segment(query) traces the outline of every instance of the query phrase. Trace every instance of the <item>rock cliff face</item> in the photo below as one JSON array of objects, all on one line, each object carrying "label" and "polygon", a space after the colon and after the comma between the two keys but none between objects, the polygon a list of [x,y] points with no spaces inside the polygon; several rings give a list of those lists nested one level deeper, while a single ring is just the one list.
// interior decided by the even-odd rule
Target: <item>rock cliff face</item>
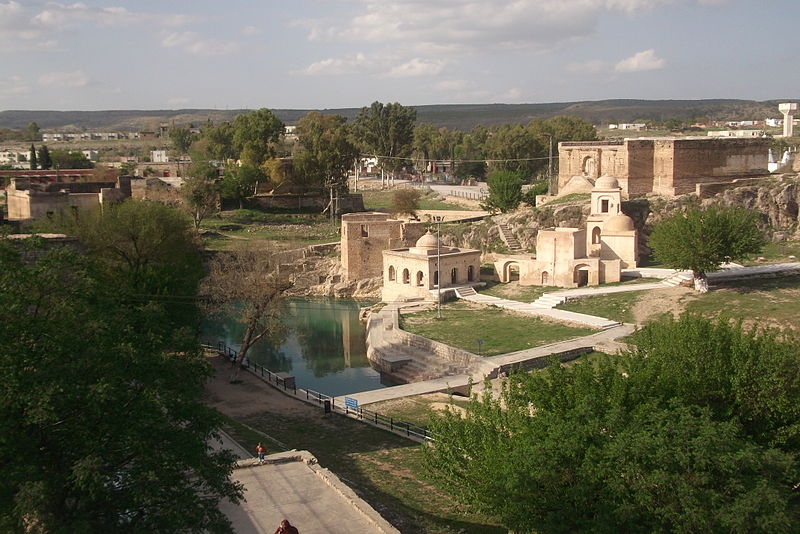
[{"label": "rock cliff face", "polygon": [[340,248],[336,247],[332,252],[325,254],[313,254],[282,266],[294,285],[287,294],[295,296],[321,296],[341,298],[356,298],[371,299],[380,298],[381,286],[382,282],[381,277],[370,278],[348,282],[343,280],[343,273],[339,257]]}]

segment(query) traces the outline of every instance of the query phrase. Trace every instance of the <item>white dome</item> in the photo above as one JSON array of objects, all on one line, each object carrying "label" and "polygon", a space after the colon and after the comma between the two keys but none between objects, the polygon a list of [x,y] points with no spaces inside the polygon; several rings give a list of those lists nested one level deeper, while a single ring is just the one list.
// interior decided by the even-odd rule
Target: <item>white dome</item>
[{"label": "white dome", "polygon": [[635,230],[634,221],[626,215],[620,213],[608,219],[603,226],[603,232],[626,232]]},{"label": "white dome", "polygon": [[438,247],[439,243],[438,239],[429,231],[417,240],[415,246],[416,248],[429,249],[434,249]]},{"label": "white dome", "polygon": [[619,188],[619,183],[617,179],[612,176],[605,175],[598,178],[595,183],[593,187],[600,189],[614,189]]}]

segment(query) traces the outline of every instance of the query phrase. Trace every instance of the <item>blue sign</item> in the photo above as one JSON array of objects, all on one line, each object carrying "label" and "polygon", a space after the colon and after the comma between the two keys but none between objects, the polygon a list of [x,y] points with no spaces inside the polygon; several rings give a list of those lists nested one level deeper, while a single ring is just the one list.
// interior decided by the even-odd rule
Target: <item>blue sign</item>
[{"label": "blue sign", "polygon": [[354,410],[358,410],[358,403],[357,399],[349,397],[345,397],[345,404],[346,408]]}]

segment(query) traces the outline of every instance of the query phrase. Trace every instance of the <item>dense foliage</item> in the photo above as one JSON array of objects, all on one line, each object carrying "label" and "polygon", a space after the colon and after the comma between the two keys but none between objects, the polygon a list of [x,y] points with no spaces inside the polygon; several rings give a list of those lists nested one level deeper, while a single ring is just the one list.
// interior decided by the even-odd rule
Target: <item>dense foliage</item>
[{"label": "dense foliage", "polygon": [[295,171],[308,189],[323,189],[333,193],[347,192],[347,174],[354,167],[359,152],[352,139],[344,117],[337,115],[325,115],[311,111],[298,122],[297,129],[299,145],[294,157]]},{"label": "dense foliage", "polygon": [[523,181],[519,172],[507,171],[495,171],[490,174],[488,178],[488,195],[481,207],[489,211],[499,211],[503,213],[516,209],[522,199],[522,189]]},{"label": "dense foliage", "polygon": [[738,324],[683,315],[679,320],[667,319],[651,324],[638,334],[637,347],[630,353],[569,367],[553,364],[543,371],[510,376],[498,400],[485,393],[482,403],[475,398],[463,418],[451,412],[435,419],[432,429],[436,439],[426,451],[430,467],[465,502],[481,512],[496,514],[508,528],[518,532],[792,532],[796,527],[800,504],[795,486],[800,474],[800,376],[797,371],[800,360],[794,339],[783,339],[774,333],[747,330]]},{"label": "dense foliage", "polygon": [[209,370],[193,336],[196,314],[184,313],[192,304],[200,272],[182,264],[194,253],[186,220],[180,228],[163,226],[164,218],[153,221],[153,212],[126,207],[104,221],[96,236],[87,236],[85,254],[68,247],[44,250],[36,238],[29,246],[0,239],[0,471],[0,532],[229,532],[231,527],[216,505],[221,497],[238,500],[239,488],[229,480],[232,458],[228,453],[214,452],[209,445],[220,422],[217,414],[203,405],[200,398]]},{"label": "dense foliage", "polygon": [[656,261],[672,268],[693,270],[695,277],[695,287],[701,291],[707,291],[706,271],[716,270],[721,263],[745,259],[748,255],[759,253],[764,244],[764,237],[758,226],[758,214],[750,210],[711,207],[706,209],[693,208],[684,213],[679,213],[665,219],[655,225],[648,241],[648,245],[652,250]]}]

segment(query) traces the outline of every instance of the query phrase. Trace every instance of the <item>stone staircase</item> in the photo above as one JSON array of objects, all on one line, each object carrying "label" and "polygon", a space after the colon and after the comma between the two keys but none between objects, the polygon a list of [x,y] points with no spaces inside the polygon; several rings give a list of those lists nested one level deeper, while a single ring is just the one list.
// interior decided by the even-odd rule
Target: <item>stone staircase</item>
[{"label": "stone staircase", "polygon": [[531,305],[538,308],[547,309],[551,309],[565,302],[566,298],[562,296],[553,295],[546,293],[545,293],[536,300],[532,302]]},{"label": "stone staircase", "polygon": [[694,278],[693,273],[689,271],[676,271],[676,273],[662,280],[661,284],[671,287],[676,287],[680,285],[685,282],[692,281]]},{"label": "stone staircase", "polygon": [[472,286],[468,287],[463,287],[455,289],[455,293],[458,298],[464,298],[468,296],[473,296],[477,294],[476,290]]},{"label": "stone staircase", "polygon": [[505,224],[499,224],[497,225],[501,239],[508,247],[511,251],[516,253],[520,253],[524,252],[520,244],[509,227]]}]

